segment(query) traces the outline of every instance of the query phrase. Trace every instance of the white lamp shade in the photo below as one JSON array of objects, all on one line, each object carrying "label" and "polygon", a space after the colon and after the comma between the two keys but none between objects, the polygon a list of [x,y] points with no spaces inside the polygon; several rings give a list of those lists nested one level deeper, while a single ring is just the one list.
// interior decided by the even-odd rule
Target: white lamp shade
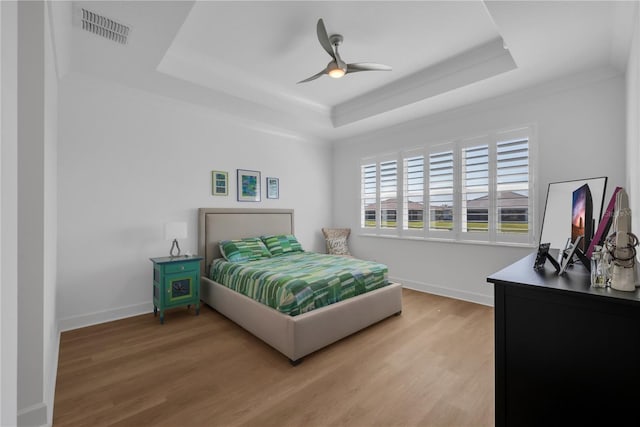
[{"label": "white lamp shade", "polygon": [[171,222],[165,224],[165,240],[183,239],[187,237],[187,222]]}]

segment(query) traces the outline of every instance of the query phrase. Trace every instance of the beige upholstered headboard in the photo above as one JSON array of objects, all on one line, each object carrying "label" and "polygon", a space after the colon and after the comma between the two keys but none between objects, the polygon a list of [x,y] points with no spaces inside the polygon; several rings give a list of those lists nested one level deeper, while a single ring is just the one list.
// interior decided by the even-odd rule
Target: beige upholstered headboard
[{"label": "beige upholstered headboard", "polygon": [[211,263],[215,258],[221,257],[218,244],[222,240],[236,239],[250,237],[257,237],[268,234],[294,234],[294,211],[290,209],[253,209],[231,208],[199,208],[199,217],[198,248],[199,255],[204,257],[205,261],[202,265],[202,275],[207,274]]}]

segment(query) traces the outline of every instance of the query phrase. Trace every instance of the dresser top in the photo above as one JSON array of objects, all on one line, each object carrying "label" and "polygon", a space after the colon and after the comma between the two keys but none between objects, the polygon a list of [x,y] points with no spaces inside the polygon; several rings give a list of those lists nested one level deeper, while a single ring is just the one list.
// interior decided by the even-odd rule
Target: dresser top
[{"label": "dresser top", "polygon": [[637,288],[634,292],[617,291],[609,287],[605,288],[595,288],[590,286],[590,272],[579,262],[568,268],[565,274],[559,276],[549,261],[545,263],[544,269],[538,271],[533,268],[536,257],[535,252],[491,275],[487,278],[487,282],[496,284],[541,287],[561,291],[582,294],[597,297],[612,298],[640,303],[640,292]]}]

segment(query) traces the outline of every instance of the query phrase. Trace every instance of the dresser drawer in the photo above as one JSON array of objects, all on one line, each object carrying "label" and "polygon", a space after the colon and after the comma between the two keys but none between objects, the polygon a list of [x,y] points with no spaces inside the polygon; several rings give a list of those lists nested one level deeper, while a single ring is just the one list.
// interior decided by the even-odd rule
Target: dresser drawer
[{"label": "dresser drawer", "polygon": [[168,264],[164,266],[165,270],[165,273],[169,274],[173,273],[188,272],[195,271],[199,270],[200,264],[199,260],[198,262],[179,262]]}]

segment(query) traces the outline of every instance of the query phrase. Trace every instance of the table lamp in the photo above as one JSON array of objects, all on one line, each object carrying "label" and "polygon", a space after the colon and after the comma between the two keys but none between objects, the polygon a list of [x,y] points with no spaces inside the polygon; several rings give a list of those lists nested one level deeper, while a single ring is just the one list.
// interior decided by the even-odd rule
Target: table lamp
[{"label": "table lamp", "polygon": [[[187,238],[187,222],[170,222],[165,224],[165,240],[172,240],[172,245],[170,251],[170,257],[180,256],[181,251],[178,243],[177,239],[182,239]],[[174,255],[174,249],[177,249],[177,253],[178,254]]]}]

